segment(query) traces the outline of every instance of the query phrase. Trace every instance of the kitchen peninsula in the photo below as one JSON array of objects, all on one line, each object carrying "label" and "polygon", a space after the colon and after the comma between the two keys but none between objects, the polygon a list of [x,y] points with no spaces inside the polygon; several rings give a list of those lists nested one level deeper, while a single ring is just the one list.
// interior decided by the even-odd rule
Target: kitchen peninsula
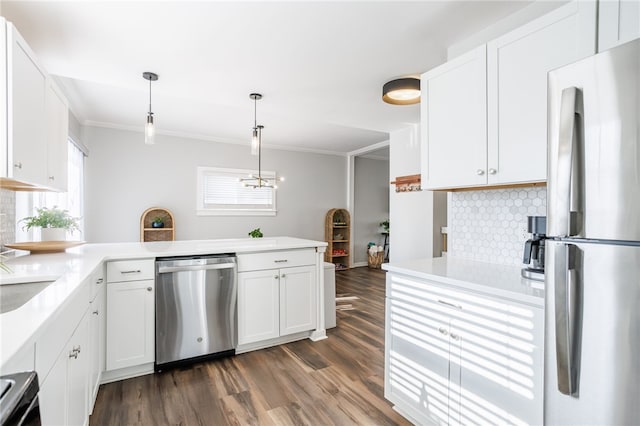
[{"label": "kitchen peninsula", "polygon": [[[324,275],[323,260],[326,242],[286,237],[277,238],[205,240],[135,243],[88,244],[63,253],[17,256],[7,262],[14,273],[2,273],[2,284],[53,281],[20,307],[0,314],[0,370],[2,374],[35,370],[39,375],[41,413],[47,423],[85,423],[92,409],[99,384],[153,372],[154,362],[154,262],[159,257],[222,254],[236,254],[238,261],[238,303],[239,353],[306,338],[316,341],[326,338],[324,323]],[[272,304],[261,302],[268,312],[252,309],[242,309],[243,304],[257,306],[250,301],[254,289],[263,283],[268,284],[276,296]],[[114,301],[123,299],[111,296],[110,290],[116,286],[133,290],[125,296],[126,310],[113,306]],[[259,333],[250,334],[265,324],[276,328],[275,332],[261,339]],[[243,290],[243,275],[268,275],[270,282],[252,279]],[[284,277],[302,271],[305,279],[294,281],[296,289]],[[304,326],[295,326],[296,315],[303,311],[306,316]],[[109,326],[126,324],[116,333],[109,333]],[[127,272],[127,277],[115,279],[115,273]],[[63,404],[59,396],[62,388],[66,390]],[[264,318],[276,319],[267,324]],[[110,364],[119,367],[110,370]]]}]

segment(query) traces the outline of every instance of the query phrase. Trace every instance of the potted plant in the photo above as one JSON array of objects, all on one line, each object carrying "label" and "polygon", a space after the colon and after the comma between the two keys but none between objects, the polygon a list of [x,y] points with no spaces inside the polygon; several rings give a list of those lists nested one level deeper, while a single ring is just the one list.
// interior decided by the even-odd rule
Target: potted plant
[{"label": "potted plant", "polygon": [[388,219],[380,223],[379,224],[384,233],[389,233],[389,221]]},{"label": "potted plant", "polygon": [[55,206],[50,209],[46,207],[36,209],[37,214],[33,216],[23,218],[20,222],[24,222],[23,229],[28,231],[32,228],[41,228],[41,241],[62,241],[66,240],[66,231],[73,232],[80,229],[78,223],[79,218],[72,217],[67,210],[60,209]]},{"label": "potted plant", "polygon": [[161,215],[159,216],[154,217],[151,223],[152,228],[163,228],[164,226],[164,222],[167,216]]},{"label": "potted plant", "polygon": [[249,236],[253,238],[261,238],[263,237],[263,233],[261,232],[260,228],[256,228],[248,233]]}]

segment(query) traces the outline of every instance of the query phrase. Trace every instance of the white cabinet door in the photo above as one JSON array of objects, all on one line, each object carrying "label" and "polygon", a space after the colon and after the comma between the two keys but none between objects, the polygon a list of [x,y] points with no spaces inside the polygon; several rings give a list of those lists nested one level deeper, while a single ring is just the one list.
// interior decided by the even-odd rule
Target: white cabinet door
[{"label": "white cabinet door", "polygon": [[487,106],[486,77],[486,46],[483,45],[422,75],[421,129],[422,139],[422,176],[426,183],[426,188],[431,189],[485,185],[487,181],[486,173],[487,157],[487,125],[486,110]]},{"label": "white cabinet door", "polygon": [[317,320],[317,293],[315,271],[315,267],[311,266],[286,268],[280,270],[280,284],[279,288],[280,300],[280,325],[279,330],[281,336],[315,329]]},{"label": "white cabinet door", "polygon": [[4,102],[0,102],[0,129],[3,129],[0,132],[0,177],[8,177],[8,164],[7,151],[8,147],[7,130],[8,125],[7,116],[7,83],[7,41],[6,20],[0,16],[0,99],[6,100]]},{"label": "white cabinet door", "polygon": [[269,270],[238,273],[238,344],[245,344],[279,337],[279,270]]},{"label": "white cabinet door", "polygon": [[88,342],[88,331],[89,321],[87,315],[85,315],[70,340],[66,350],[68,354],[67,373],[67,396],[68,400],[67,417],[66,425],[76,425],[81,426],[87,423],[88,417],[88,409],[87,405],[88,391],[89,359],[90,354]]},{"label": "white cabinet door", "polygon": [[547,72],[595,53],[596,23],[596,2],[572,2],[487,44],[488,92],[488,185],[542,181],[546,181],[547,111]]},{"label": "white cabinet door", "polygon": [[88,364],[89,360],[88,341],[88,321],[87,314],[85,314],[64,348],[57,358],[45,380],[41,385],[39,393],[39,399],[42,421],[42,425],[83,425],[88,423],[87,397],[88,389]]},{"label": "white cabinet door", "polygon": [[67,158],[68,144],[67,140],[68,136],[68,108],[66,99],[57,86],[49,78],[47,82],[46,101],[46,110],[47,130],[46,135],[47,157],[47,186],[60,191],[67,191]]},{"label": "white cabinet door", "polygon": [[66,425],[66,417],[68,400],[67,391],[67,366],[69,354],[65,347],[58,356],[44,382],[40,382],[39,399],[41,419],[43,425]]},{"label": "white cabinet door", "polygon": [[149,280],[107,283],[107,335],[106,370],[111,370],[140,365],[154,361],[155,350],[154,345],[155,337],[154,296],[154,280]]},{"label": "white cabinet door", "polygon": [[635,39],[640,37],[640,2],[637,0],[599,0],[598,21],[598,51],[600,52]]},{"label": "white cabinet door", "polygon": [[39,65],[33,53],[25,41],[11,24],[7,22],[7,58],[8,146],[8,177],[34,184],[46,185],[47,153],[45,136],[46,128],[46,111],[45,104],[46,82],[46,72]]},{"label": "white cabinet door", "polygon": [[89,311],[90,315],[89,320],[89,358],[89,378],[88,409],[91,414],[99,389],[101,374],[104,369],[105,349],[105,328],[106,324],[105,299],[105,291],[103,286],[90,305]]}]

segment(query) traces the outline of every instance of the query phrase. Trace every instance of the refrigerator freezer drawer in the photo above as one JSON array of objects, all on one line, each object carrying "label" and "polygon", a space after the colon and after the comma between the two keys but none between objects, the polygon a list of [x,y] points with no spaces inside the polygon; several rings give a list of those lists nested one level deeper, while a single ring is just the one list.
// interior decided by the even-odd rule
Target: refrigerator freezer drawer
[{"label": "refrigerator freezer drawer", "polygon": [[640,247],[576,242],[547,241],[547,251],[545,327],[545,424],[582,425],[610,425],[637,424],[640,417],[640,326]]}]

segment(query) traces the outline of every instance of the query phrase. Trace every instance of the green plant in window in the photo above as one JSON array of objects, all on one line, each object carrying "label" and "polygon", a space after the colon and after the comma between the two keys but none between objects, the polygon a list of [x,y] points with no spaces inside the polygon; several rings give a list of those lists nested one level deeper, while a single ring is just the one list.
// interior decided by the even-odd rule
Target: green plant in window
[{"label": "green plant in window", "polygon": [[260,228],[256,228],[248,233],[249,236],[253,238],[261,238],[263,237],[263,233],[261,232]]},{"label": "green plant in window", "polygon": [[24,222],[23,229],[28,231],[32,228],[38,227],[43,228],[61,228],[72,232],[80,229],[78,223],[79,218],[72,217],[67,210],[60,209],[55,206],[49,209],[48,207],[36,208],[37,215],[23,218],[20,222]]}]

